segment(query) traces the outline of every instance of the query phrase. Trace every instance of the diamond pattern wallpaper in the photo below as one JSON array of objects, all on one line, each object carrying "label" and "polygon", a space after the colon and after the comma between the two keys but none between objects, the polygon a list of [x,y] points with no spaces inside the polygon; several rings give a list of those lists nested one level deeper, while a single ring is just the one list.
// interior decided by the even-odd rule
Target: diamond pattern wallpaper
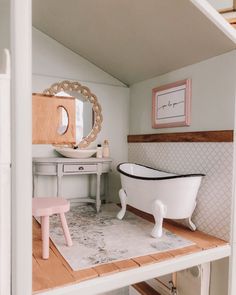
[{"label": "diamond pattern wallpaper", "polygon": [[170,172],[181,174],[194,173],[202,173],[207,174],[203,179],[197,198],[197,206],[193,215],[193,219],[198,229],[207,233],[226,240],[230,240],[232,187],[233,155],[233,143],[212,143],[208,142],[200,143],[184,143],[129,143],[129,162],[139,163]]}]

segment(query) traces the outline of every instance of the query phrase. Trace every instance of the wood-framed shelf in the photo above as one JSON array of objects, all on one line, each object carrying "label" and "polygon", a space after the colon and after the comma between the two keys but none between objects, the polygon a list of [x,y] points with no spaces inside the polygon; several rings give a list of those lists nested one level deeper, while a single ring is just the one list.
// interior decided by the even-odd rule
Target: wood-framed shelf
[{"label": "wood-framed shelf", "polygon": [[[88,295],[93,294],[100,293],[116,289],[139,282],[184,269],[207,262],[217,260],[226,257],[230,255],[230,247],[228,243],[222,240],[199,231],[193,232],[181,226],[169,222],[165,222],[164,227],[172,232],[177,234],[194,242],[195,245],[186,247],[181,249],[173,250],[162,253],[153,254],[117,262],[101,265],[84,270],[77,271],[73,271],[50,240],[50,260],[43,260],[41,257],[41,236],[40,225],[33,219],[33,294],[56,295],[68,294],[66,295],[84,294]],[[153,219],[149,214],[140,214],[140,211],[130,208],[128,209],[150,221]]]},{"label": "wood-framed shelf", "polygon": [[233,130],[217,130],[213,131],[202,131],[184,132],[168,133],[146,134],[128,135],[127,140],[128,143],[136,143],[159,142],[233,142]]}]

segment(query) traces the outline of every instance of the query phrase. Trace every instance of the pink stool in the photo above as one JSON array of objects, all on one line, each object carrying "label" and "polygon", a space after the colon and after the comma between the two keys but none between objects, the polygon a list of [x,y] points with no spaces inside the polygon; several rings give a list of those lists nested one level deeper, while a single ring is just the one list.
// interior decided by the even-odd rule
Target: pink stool
[{"label": "pink stool", "polygon": [[47,198],[41,197],[43,198],[33,198],[32,203],[32,212],[33,216],[42,218],[41,219],[41,223],[42,239],[43,244],[42,249],[42,255],[43,259],[48,259],[49,257],[49,217],[54,214],[60,214],[60,217],[65,238],[66,242],[68,246],[72,246],[72,242],[65,215],[64,213],[69,211],[70,209],[70,203],[66,199],[60,198]]}]

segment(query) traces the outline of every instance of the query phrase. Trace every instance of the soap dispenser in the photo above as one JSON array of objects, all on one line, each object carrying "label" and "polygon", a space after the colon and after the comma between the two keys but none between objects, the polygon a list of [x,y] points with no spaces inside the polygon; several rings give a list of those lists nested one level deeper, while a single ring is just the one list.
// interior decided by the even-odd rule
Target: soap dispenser
[{"label": "soap dispenser", "polygon": [[98,158],[102,158],[103,155],[102,148],[101,144],[97,144],[97,150],[96,157]]},{"label": "soap dispenser", "polygon": [[110,157],[110,153],[109,144],[108,140],[104,140],[103,147],[103,157],[105,158],[109,158]]}]

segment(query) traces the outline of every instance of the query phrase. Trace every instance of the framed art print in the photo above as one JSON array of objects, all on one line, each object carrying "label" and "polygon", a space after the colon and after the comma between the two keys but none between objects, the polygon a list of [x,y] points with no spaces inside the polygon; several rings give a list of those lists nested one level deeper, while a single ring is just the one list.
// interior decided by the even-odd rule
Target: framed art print
[{"label": "framed art print", "polygon": [[153,89],[152,92],[152,128],[165,128],[185,126],[189,126],[191,117],[190,113],[191,109],[191,79],[186,79],[173,83],[161,86]]}]

